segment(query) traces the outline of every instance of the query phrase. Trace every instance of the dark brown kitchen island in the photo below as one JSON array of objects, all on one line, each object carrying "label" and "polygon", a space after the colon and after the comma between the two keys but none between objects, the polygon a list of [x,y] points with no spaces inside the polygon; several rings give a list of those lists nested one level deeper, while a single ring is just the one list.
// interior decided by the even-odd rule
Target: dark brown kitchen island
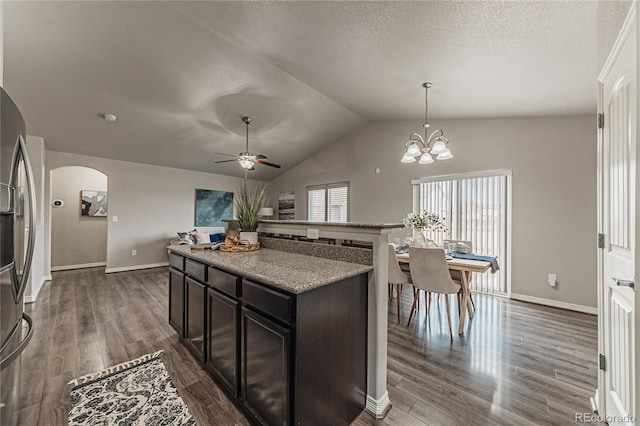
[{"label": "dark brown kitchen island", "polygon": [[252,423],[275,425],[337,425],[350,423],[364,410],[367,386],[367,288],[371,266],[362,265],[267,249],[244,253],[229,253],[206,250],[192,250],[187,246],[170,246],[169,321],[190,351]]}]

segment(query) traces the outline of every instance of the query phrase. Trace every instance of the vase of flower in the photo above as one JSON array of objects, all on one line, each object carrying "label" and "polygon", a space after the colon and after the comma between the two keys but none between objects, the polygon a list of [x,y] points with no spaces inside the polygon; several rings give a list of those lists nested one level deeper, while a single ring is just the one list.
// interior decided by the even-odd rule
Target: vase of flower
[{"label": "vase of flower", "polygon": [[426,237],[426,231],[436,231],[445,232],[447,231],[445,218],[438,216],[440,215],[424,212],[422,213],[408,213],[402,220],[406,227],[409,227],[413,229],[413,241],[412,246],[417,247],[437,247],[436,243],[432,240]]}]

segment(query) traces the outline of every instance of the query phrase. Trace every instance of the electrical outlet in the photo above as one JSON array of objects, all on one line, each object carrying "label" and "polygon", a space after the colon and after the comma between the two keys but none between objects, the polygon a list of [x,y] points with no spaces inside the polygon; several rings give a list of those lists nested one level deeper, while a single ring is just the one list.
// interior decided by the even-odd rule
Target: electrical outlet
[{"label": "electrical outlet", "polygon": [[137,254],[137,250],[132,250],[131,254],[132,256],[136,256]]},{"label": "electrical outlet", "polygon": [[557,283],[557,279],[556,274],[549,274],[548,277],[548,282],[549,286],[554,287],[555,287]]},{"label": "electrical outlet", "polygon": [[307,238],[310,239],[318,239],[319,237],[319,230],[317,229],[307,229]]},{"label": "electrical outlet", "polygon": [[113,217],[112,215],[112,221],[113,223],[117,223],[118,221],[118,217],[114,215]]}]

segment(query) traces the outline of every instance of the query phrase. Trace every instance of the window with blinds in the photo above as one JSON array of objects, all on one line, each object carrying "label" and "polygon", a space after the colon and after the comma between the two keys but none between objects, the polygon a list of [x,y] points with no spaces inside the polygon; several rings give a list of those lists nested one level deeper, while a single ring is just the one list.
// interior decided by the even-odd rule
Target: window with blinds
[{"label": "window with blinds", "polygon": [[440,244],[446,239],[471,241],[473,253],[482,255],[497,256],[500,268],[496,273],[474,273],[471,286],[472,290],[490,293],[507,293],[506,275],[507,229],[507,187],[511,171],[496,171],[498,172],[477,173],[462,175],[417,179],[411,182],[417,186],[417,199],[414,204],[420,212],[424,211],[437,214],[446,218],[448,233],[435,232],[428,237]]},{"label": "window with blinds", "polygon": [[308,220],[318,222],[348,222],[349,186],[347,182],[313,186],[307,188],[308,202]]}]

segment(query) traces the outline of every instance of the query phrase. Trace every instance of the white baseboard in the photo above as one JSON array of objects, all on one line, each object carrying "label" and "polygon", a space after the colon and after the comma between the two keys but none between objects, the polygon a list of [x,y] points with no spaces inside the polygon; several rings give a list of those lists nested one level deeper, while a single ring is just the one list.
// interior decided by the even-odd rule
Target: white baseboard
[{"label": "white baseboard", "polygon": [[592,307],[565,302],[526,295],[521,294],[511,293],[510,298],[517,300],[564,309],[580,312],[596,315],[599,313],[597,307]]},{"label": "white baseboard", "polygon": [[40,291],[44,285],[46,281],[51,281],[52,277],[49,275],[47,276],[43,276],[40,281],[40,282],[36,288],[31,290],[34,292],[30,295],[25,296],[24,301],[26,303],[34,303]]},{"label": "white baseboard", "polygon": [[373,415],[376,419],[380,419],[384,418],[391,407],[391,403],[389,397],[388,391],[385,391],[381,398],[376,400],[376,399],[369,395],[367,395],[366,400],[366,411]]},{"label": "white baseboard", "polygon": [[130,271],[137,270],[154,268],[161,267],[169,266],[169,262],[163,262],[161,263],[150,264],[142,265],[137,265],[121,267],[109,268],[105,269],[105,273],[110,273]]},{"label": "white baseboard", "polygon": [[106,262],[95,262],[93,263],[77,264],[73,265],[55,266],[51,266],[51,271],[59,271],[70,270],[88,268],[106,266]]}]

